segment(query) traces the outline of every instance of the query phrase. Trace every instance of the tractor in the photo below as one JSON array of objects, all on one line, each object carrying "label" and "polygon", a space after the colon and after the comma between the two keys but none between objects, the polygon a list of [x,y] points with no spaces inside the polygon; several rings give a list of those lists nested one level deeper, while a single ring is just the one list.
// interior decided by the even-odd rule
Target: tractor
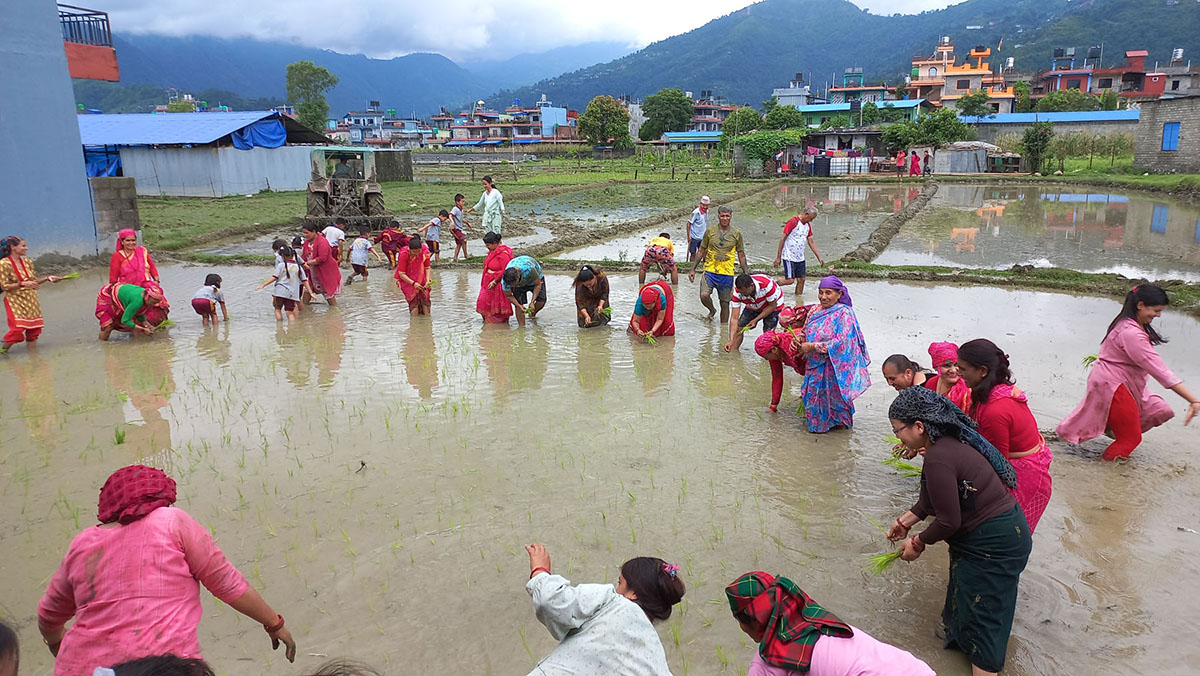
[{"label": "tractor", "polygon": [[311,178],[307,187],[306,218],[323,221],[342,217],[352,224],[364,224],[381,228],[391,216],[386,208],[376,173],[374,151],[367,148],[329,147],[316,147],[311,150]]}]

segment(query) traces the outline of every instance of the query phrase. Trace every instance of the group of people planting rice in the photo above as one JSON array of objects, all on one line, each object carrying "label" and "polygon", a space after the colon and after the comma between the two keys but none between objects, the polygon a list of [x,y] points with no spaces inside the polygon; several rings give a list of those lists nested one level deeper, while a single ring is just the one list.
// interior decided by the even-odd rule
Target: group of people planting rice
[{"label": "group of people planting rice", "polygon": [[[923,459],[912,506],[883,528],[897,546],[889,560],[916,561],[928,547],[947,544],[950,562],[939,635],[944,646],[965,652],[975,676],[1002,671],[1017,606],[1019,580],[1033,551],[1033,535],[1052,496],[1052,451],[1015,379],[1011,356],[987,338],[929,344],[930,371],[905,354],[893,354],[881,363],[882,376],[898,393],[887,411],[897,457]],[[175,481],[160,470],[136,463],[113,472],[99,490],[98,525],[85,528],[71,541],[38,606],[36,624],[55,661],[55,676],[212,675],[202,658],[197,631],[202,614],[200,587],[261,626],[273,645],[294,662],[297,646],[287,623],[221,552],[209,530],[178,506]],[[758,329],[753,351],[768,363],[772,381],[768,412],[778,414],[788,370],[801,377],[798,416],[812,434],[854,427],[855,400],[871,386],[869,349],[848,286],[833,273],[819,279],[815,303],[803,304],[808,248],[825,265],[811,236],[816,207],[806,206],[783,226],[775,262],[782,276],[750,273],[743,238],[729,206],[719,206],[717,224],[708,225],[709,198],[705,196],[687,221],[687,275],[707,316],[729,326],[723,353],[738,353],[746,334]],[[276,240],[274,272],[257,289],[270,288],[275,318],[294,321],[316,295],[335,309],[344,284],[368,281],[370,257],[389,268],[413,315],[429,315],[442,227],[449,227],[455,239],[454,259],[467,255],[468,212],[482,210],[483,268],[475,308],[485,324],[528,324],[548,305],[547,282],[541,262],[502,243],[503,198],[488,176],[478,205],[466,210],[463,196],[413,233],[403,233],[395,222],[374,236],[366,227],[346,245],[345,224],[307,225],[294,241]],[[656,624],[667,621],[688,590],[680,564],[648,555],[621,563],[615,584],[575,584],[554,570],[546,547],[530,543],[527,590],[536,617],[559,643],[530,673],[542,676],[671,674]],[[891,646],[855,626],[857,619],[820,604],[784,573],[736,569],[722,580],[731,618],[757,648],[747,676],[927,676],[935,673],[919,656],[934,645]],[[1170,404],[1147,388],[1150,376],[1186,401],[1185,426],[1200,412],[1200,401],[1167,367],[1154,347],[1166,341],[1152,325],[1170,303],[1165,290],[1143,283],[1130,290],[1102,341],[1088,376],[1086,398],[1056,427],[1057,436],[1073,444],[1112,434],[1104,461],[1128,458],[1147,432],[1175,416]],[[102,341],[115,331],[150,336],[166,323],[170,309],[154,261],[133,230],[121,230],[95,306]],[[641,343],[674,338],[679,270],[671,234],[664,232],[648,241],[634,297],[616,300],[630,316],[625,330]],[[37,289],[62,277],[37,277],[24,239],[0,239],[0,284],[9,326],[2,349],[38,340],[43,325]],[[580,266],[573,281],[578,328],[605,328],[615,312],[608,273],[594,262]],[[228,319],[220,275],[209,274],[191,302],[205,324]],[[14,631],[0,623],[0,676],[16,675],[19,657]],[[319,672],[331,676],[374,672],[335,662]],[[786,288],[794,287],[795,303],[785,303]],[[343,280],[342,262],[349,262],[353,272]]]}]

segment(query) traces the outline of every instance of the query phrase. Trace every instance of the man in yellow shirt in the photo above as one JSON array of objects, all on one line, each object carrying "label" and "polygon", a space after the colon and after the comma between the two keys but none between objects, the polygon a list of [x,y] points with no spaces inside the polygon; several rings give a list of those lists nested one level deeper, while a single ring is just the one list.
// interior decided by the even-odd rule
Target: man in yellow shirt
[{"label": "man in yellow shirt", "polygon": [[742,273],[748,273],[743,236],[740,230],[731,226],[732,210],[729,206],[721,206],[718,210],[718,225],[708,228],[701,241],[697,255],[689,274],[689,281],[694,283],[697,268],[702,260],[704,264],[704,276],[702,280],[700,295],[701,302],[709,311],[710,320],[716,313],[716,309],[711,300],[712,290],[717,291],[721,307],[721,322],[725,323],[729,321],[731,299],[736,271],[734,261],[735,252]]},{"label": "man in yellow shirt", "polygon": [[668,233],[663,232],[650,240],[643,256],[639,272],[639,286],[644,285],[647,271],[652,267],[657,266],[659,273],[665,276],[669,271],[672,285],[678,285],[678,274],[674,256],[673,244]]}]

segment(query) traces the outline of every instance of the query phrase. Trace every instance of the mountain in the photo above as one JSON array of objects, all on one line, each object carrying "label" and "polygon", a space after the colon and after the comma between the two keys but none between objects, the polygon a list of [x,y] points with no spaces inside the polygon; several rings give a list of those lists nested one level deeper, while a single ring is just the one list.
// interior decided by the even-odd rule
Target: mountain
[{"label": "mountain", "polygon": [[[228,90],[244,97],[284,97],[286,65],[299,60],[310,60],[338,76],[340,82],[327,95],[332,115],[339,116],[347,110],[364,108],[369,100],[380,100],[385,108],[395,108],[401,114],[426,115],[444,105],[477,98],[495,91],[496,86],[440,55],[420,53],[384,60],[274,42],[198,37],[176,37],[116,34],[114,43],[121,71],[121,86],[152,85],[159,87],[172,87],[195,94],[206,89]],[[104,90],[77,86],[77,94],[96,95]],[[100,107],[87,100],[76,99],[87,107]]]},{"label": "mountain", "polygon": [[1191,0],[969,0],[940,10],[911,15],[881,16],[864,11],[846,0],[764,0],[686,33],[660,41],[625,57],[547,79],[527,87],[502,91],[486,100],[499,106],[514,98],[526,99],[544,93],[561,105],[582,108],[596,94],[646,96],[668,86],[695,92],[708,88],[732,102],[759,105],[775,87],[783,87],[799,71],[817,88],[840,84],[844,67],[862,67],[868,82],[899,82],[909,72],[912,55],[931,54],[940,36],[951,35],[961,60],[973,45],[993,46],[992,66],[1013,55],[1018,71],[1031,72],[1047,68],[1052,47],[1105,45],[1105,65],[1114,65],[1126,49],[1150,49],[1152,60],[1166,61],[1175,46],[1200,56],[1200,12]]},{"label": "mountain", "polygon": [[520,87],[555,76],[622,57],[634,51],[628,44],[620,42],[589,42],[584,44],[564,46],[537,53],[523,53],[504,60],[464,62],[459,64],[467,70],[483,78],[493,85],[493,90]]}]

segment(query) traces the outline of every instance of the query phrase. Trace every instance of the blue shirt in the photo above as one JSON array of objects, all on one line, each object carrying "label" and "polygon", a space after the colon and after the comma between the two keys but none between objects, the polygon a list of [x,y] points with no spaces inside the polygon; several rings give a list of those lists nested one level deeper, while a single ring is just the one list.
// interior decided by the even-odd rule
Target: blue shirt
[{"label": "blue shirt", "polygon": [[702,212],[698,206],[693,212],[688,222],[688,230],[690,239],[701,239],[704,235],[708,228],[707,221],[707,213]]},{"label": "blue shirt", "polygon": [[541,264],[531,257],[523,255],[513,258],[506,266],[506,271],[510,269],[516,269],[522,274],[517,283],[510,286],[506,279],[501,278],[502,289],[506,291],[511,291],[512,287],[532,287],[543,278]]},{"label": "blue shirt", "polygon": [[[637,300],[636,300],[633,312],[634,315],[648,317],[649,313],[643,303],[639,293]],[[665,309],[667,301],[665,293],[663,293],[661,289],[656,289],[659,298],[658,303],[655,312]]]}]

